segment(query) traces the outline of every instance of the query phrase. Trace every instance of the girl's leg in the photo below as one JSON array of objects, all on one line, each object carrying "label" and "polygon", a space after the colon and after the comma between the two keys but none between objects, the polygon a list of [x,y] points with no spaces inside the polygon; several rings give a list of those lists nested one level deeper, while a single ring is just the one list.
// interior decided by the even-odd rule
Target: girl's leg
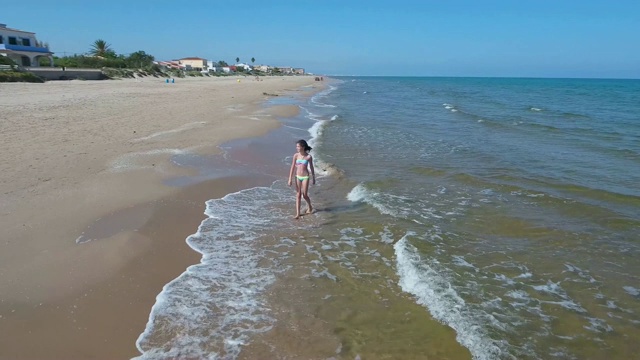
[{"label": "girl's leg", "polygon": [[309,179],[303,181],[301,185],[302,191],[302,195],[308,206],[307,213],[310,214],[312,213],[313,209],[310,198],[308,195],[309,181]]},{"label": "girl's leg", "polygon": [[299,180],[296,179],[296,186],[297,190],[296,197],[296,216],[293,218],[298,219],[300,218],[301,200],[302,191],[301,186],[299,183]]}]

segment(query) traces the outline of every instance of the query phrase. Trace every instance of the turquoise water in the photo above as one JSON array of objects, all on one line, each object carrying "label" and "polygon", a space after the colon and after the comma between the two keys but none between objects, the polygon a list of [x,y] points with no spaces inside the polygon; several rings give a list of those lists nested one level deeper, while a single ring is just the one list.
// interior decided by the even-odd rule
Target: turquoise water
[{"label": "turquoise water", "polygon": [[[285,127],[264,138],[228,145],[226,159],[234,159],[234,150],[265,149],[255,152],[262,165],[246,169],[274,176],[273,185],[251,189],[207,202],[208,218],[187,242],[204,254],[204,260],[165,288],[137,345],[146,356],[209,355],[214,358],[237,358],[257,344],[266,344],[272,358],[286,358],[282,343],[304,341],[301,328],[313,326],[319,344],[298,354],[300,358],[421,358],[540,359],[635,358],[640,347],[640,281],[640,141],[640,80],[345,77],[331,80],[328,90],[309,99],[292,99],[303,109],[300,117],[284,120]],[[320,178],[310,193],[318,211],[299,222],[292,221],[293,196],[285,181],[296,139],[310,139]],[[321,321],[323,325],[300,322],[296,331],[287,332],[285,313]],[[276,289],[286,289],[293,294],[313,294],[305,302],[285,297]],[[456,350],[448,341],[458,343],[465,351]],[[198,303],[194,313],[187,303]]]},{"label": "turquoise water", "polygon": [[[640,185],[640,81],[626,80],[424,78],[348,78],[322,101],[336,106],[337,120],[327,125],[318,148],[320,156],[346,172],[346,176],[360,182],[348,196],[377,208],[382,215],[401,220],[410,234],[398,248],[415,256],[407,271],[429,266],[446,285],[425,278],[405,288],[423,300],[433,314],[439,306],[460,305],[459,312],[448,310],[438,317],[461,333],[495,343],[503,341],[501,356],[583,358],[589,354],[631,356],[636,346],[623,343],[638,336],[640,321],[639,275]],[[440,286],[452,286],[458,300],[433,299],[432,291],[444,291]],[[484,327],[476,335],[468,330],[475,325]],[[584,347],[594,347],[583,354]]]}]

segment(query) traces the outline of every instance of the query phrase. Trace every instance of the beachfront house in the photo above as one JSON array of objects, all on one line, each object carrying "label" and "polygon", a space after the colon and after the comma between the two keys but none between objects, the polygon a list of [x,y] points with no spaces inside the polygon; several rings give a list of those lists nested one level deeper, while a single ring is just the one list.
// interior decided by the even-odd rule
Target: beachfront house
[{"label": "beachfront house", "polygon": [[305,72],[304,68],[293,68],[292,70],[294,74],[300,75],[304,75],[305,73]]},{"label": "beachfront house", "polygon": [[237,68],[243,68],[245,72],[246,71],[251,71],[252,69],[253,68],[249,65],[244,63],[238,63],[235,65],[237,70]]},{"label": "beachfront house", "polygon": [[39,66],[39,60],[44,57],[48,59],[50,66],[53,66],[53,53],[47,47],[39,46],[34,33],[10,28],[5,24],[0,24],[0,55],[8,57],[17,64],[23,66],[31,66],[35,67]]},{"label": "beachfront house", "polygon": [[283,74],[291,74],[293,72],[293,68],[291,67],[275,67],[275,70]]},{"label": "beachfront house", "polygon": [[166,68],[168,69],[183,70],[186,68],[182,65],[180,65],[179,61],[154,61],[153,63]]},{"label": "beachfront house", "polygon": [[[207,61],[207,68],[206,70],[211,73],[215,72],[219,73],[221,72],[225,72],[224,70],[224,66],[222,66],[219,62],[211,61]],[[225,71],[228,72],[230,71]]]},{"label": "beachfront house", "polygon": [[258,71],[265,72],[263,73],[271,72],[272,68],[267,65],[257,65],[253,67],[255,68],[254,69]]},{"label": "beachfront house", "polygon": [[179,63],[176,61],[156,61],[155,63],[166,68],[175,69],[179,69],[181,68]]},{"label": "beachfront house", "polygon": [[207,68],[207,60],[202,58],[196,57],[186,57],[188,58],[183,58],[178,60],[179,64],[184,66],[187,71],[202,71],[202,70]]}]

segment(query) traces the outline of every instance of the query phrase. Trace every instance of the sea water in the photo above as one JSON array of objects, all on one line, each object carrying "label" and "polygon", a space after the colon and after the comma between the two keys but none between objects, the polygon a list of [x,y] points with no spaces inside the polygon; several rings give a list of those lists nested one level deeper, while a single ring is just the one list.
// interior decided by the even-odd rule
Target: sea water
[{"label": "sea water", "polygon": [[[414,358],[535,359],[634,358],[640,350],[640,251],[640,80],[467,78],[344,77],[331,80],[326,90],[309,99],[301,97],[287,100],[301,107],[301,116],[284,120],[284,127],[264,138],[227,145],[228,154],[221,162],[233,163],[233,149],[264,146],[263,167],[247,166],[246,172],[274,175],[274,182],[206,202],[207,219],[186,242],[204,258],[164,288],[150,314],[149,324],[136,343],[144,358],[242,358],[243,352],[262,344],[264,358],[285,358],[283,334],[292,342],[305,342],[306,328],[314,328],[318,345],[296,350],[299,358]],[[318,175],[318,185],[309,190],[317,212],[293,222],[293,192],[285,183],[296,139],[309,139]]]}]

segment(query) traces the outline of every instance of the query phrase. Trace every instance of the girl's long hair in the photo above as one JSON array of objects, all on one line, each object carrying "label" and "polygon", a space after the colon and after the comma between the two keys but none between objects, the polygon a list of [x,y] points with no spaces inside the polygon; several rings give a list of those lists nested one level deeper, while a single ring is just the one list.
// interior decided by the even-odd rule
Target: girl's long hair
[{"label": "girl's long hair", "polygon": [[311,151],[312,149],[305,140],[301,139],[296,142],[296,144],[298,144],[307,152]]}]

